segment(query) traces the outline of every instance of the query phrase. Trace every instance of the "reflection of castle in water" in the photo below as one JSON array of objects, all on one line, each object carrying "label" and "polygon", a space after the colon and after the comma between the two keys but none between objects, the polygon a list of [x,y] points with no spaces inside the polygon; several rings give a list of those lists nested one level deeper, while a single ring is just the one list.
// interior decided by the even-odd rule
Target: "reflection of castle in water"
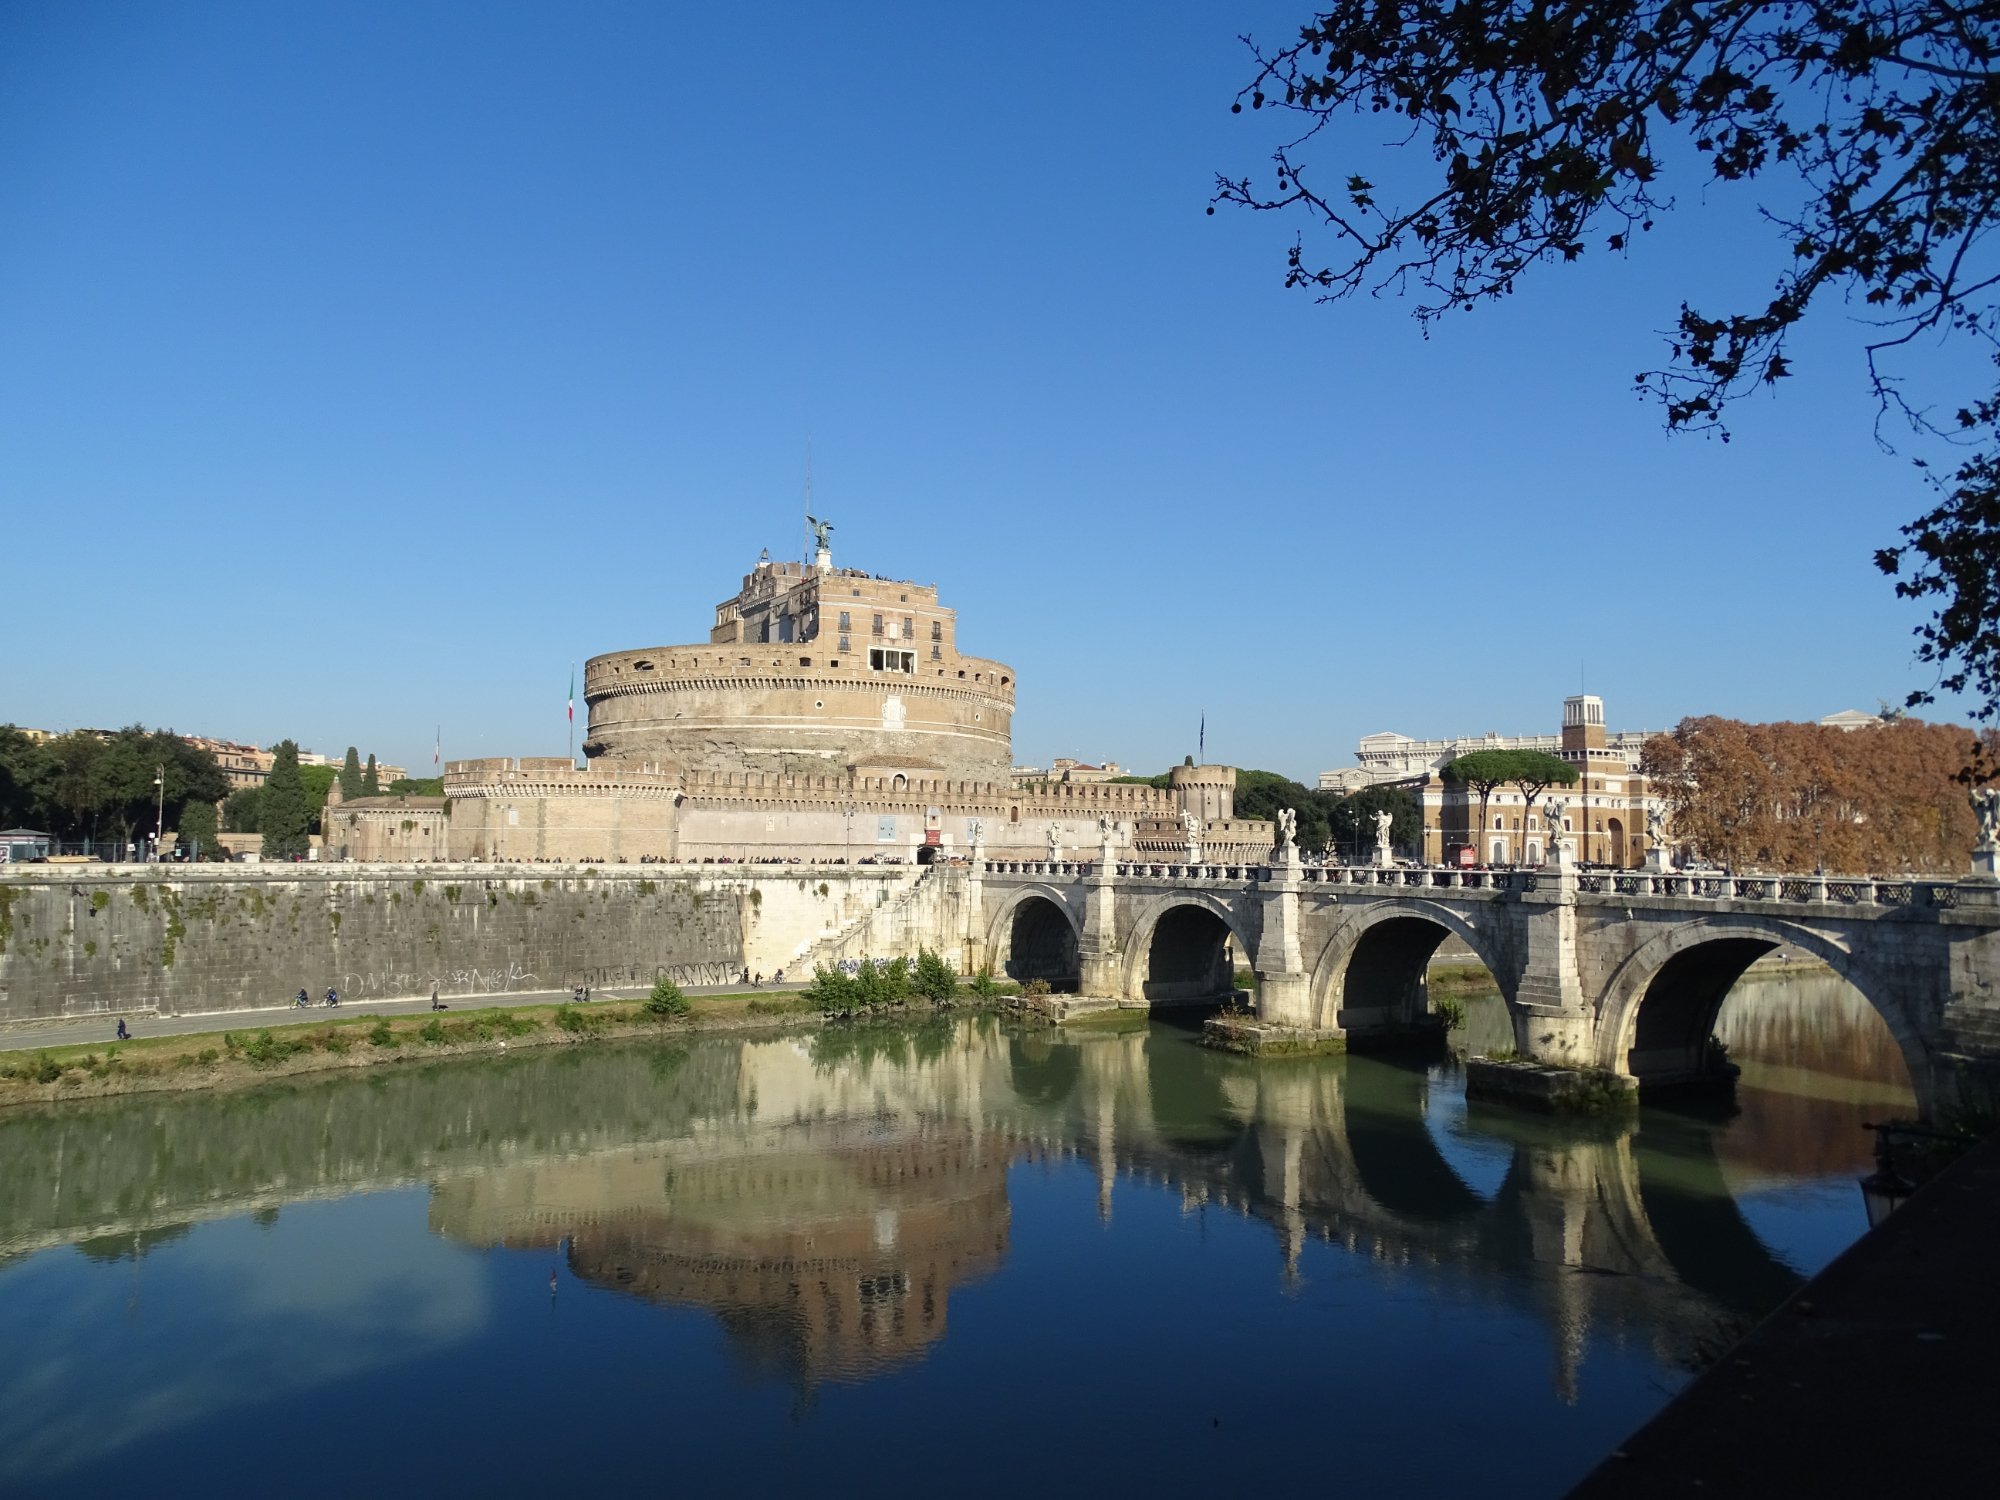
[{"label": "reflection of castle in water", "polygon": [[1007,1251],[1009,1144],[952,1123],[885,1133],[877,1120],[819,1120],[739,1143],[750,1150],[704,1157],[659,1144],[616,1157],[536,1163],[447,1182],[434,1190],[430,1219],[434,1230],[465,1242],[547,1247],[567,1239],[569,1268],[584,1281],[656,1302],[705,1308],[716,1315],[753,1369],[806,1382],[858,1378],[921,1355],[945,1331],[948,1291],[997,1267]]},{"label": "reflection of castle in water", "polygon": [[1679,1365],[1782,1298],[1800,1279],[1752,1234],[1733,1201],[1711,1129],[1683,1116],[1648,1110],[1638,1126],[1583,1127],[1465,1106],[1454,1082],[1375,1059],[1262,1067],[1201,1049],[1169,1031],[1072,1038],[1049,1032],[1011,1033],[989,1019],[915,1032],[864,1029],[800,1038],[538,1056],[276,1093],[248,1110],[225,1098],[129,1101],[116,1108],[19,1117],[0,1128],[11,1169],[0,1189],[0,1255],[414,1180],[430,1184],[432,1229],[468,1246],[567,1247],[568,1265],[582,1280],[652,1302],[710,1311],[749,1368],[798,1385],[857,1379],[917,1358],[945,1333],[950,1293],[1002,1266],[1009,1244],[1008,1166],[1024,1156],[1074,1160],[1097,1173],[1099,1213],[1109,1217],[1119,1179],[1176,1190],[1189,1213],[1238,1211],[1272,1226],[1275,1275],[1297,1277],[1317,1240],[1437,1289],[1527,1311],[1549,1329],[1556,1385],[1573,1392],[1591,1338],[1642,1341],[1664,1362]]}]

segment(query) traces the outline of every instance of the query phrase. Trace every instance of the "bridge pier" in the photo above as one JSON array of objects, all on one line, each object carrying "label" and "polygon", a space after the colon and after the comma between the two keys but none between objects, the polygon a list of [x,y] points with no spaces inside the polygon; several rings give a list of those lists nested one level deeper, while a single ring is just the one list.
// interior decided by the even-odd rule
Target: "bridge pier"
[{"label": "bridge pier", "polygon": [[1099,852],[1099,858],[1084,881],[1086,893],[1083,924],[1078,939],[1080,995],[1125,1000],[1122,950],[1117,938],[1116,909],[1116,851],[1108,836]]},{"label": "bridge pier", "polygon": [[1258,979],[1256,1007],[1259,1018],[1265,1023],[1305,1029],[1311,1026],[1311,977],[1303,961],[1299,927],[1301,878],[1299,856],[1295,847],[1287,848],[1284,861],[1274,866],[1263,897],[1261,931],[1254,966]]},{"label": "bridge pier", "polygon": [[1578,877],[1570,845],[1555,837],[1549,860],[1536,874],[1532,889],[1523,891],[1520,897],[1525,916],[1525,962],[1512,1011],[1517,1051],[1523,1059],[1561,1067],[1589,1066],[1594,1056],[1595,1018],[1580,979],[1577,946]]}]

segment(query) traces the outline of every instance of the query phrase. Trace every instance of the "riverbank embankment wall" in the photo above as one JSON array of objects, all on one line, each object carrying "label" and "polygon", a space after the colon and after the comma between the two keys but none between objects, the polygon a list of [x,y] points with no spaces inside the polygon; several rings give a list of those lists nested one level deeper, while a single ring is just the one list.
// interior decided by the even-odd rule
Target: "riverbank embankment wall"
[{"label": "riverbank embankment wall", "polygon": [[426,864],[410,866],[289,866],[263,869],[145,866],[37,867],[0,871],[0,1024],[125,1013],[205,1013],[276,1006],[303,986],[316,999],[331,985],[355,1000],[440,994],[446,997],[645,984],[662,974],[683,985],[731,983],[746,966],[766,974],[880,926],[878,912],[904,909],[921,872],[912,867],[575,867]]}]

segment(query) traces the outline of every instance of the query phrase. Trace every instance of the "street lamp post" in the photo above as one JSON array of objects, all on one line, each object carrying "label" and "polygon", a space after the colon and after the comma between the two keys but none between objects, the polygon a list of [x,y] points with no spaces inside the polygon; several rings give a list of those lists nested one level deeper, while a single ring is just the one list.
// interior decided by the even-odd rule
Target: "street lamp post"
[{"label": "street lamp post", "polygon": [[154,781],[158,796],[156,819],[156,831],[154,839],[154,857],[157,862],[164,831],[164,763],[158,765]]}]

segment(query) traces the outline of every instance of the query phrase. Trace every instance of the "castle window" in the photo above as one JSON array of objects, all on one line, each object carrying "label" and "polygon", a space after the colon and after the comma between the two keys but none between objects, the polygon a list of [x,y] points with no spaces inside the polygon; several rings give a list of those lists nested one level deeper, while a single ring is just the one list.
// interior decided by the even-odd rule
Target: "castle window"
[{"label": "castle window", "polygon": [[901,672],[914,675],[915,666],[915,652],[872,647],[869,654],[870,669],[876,671]]},{"label": "castle window", "polygon": [[931,638],[933,642],[942,642],[942,624],[941,620],[931,620]]},{"label": "castle window", "polygon": [[[838,637],[838,650],[845,651],[851,650],[850,637],[844,633]],[[838,666],[837,661],[833,665]],[[843,625],[843,632],[845,628]]]},{"label": "castle window", "polygon": [[738,657],[738,665],[746,668],[750,666],[750,658],[746,657]]},{"label": "castle window", "polygon": [[807,656],[802,656],[798,659],[800,667],[810,668],[812,665],[812,659]]},{"label": "castle window", "polygon": [[884,617],[880,614],[874,614],[872,624],[872,633],[877,636],[883,635],[884,631]]},{"label": "castle window", "polygon": [[941,661],[941,649],[939,645],[933,643],[930,653],[930,659],[933,661]]},{"label": "castle window", "polygon": [[848,612],[842,610],[839,614],[838,627],[839,631],[844,633],[850,631],[850,616]]}]

